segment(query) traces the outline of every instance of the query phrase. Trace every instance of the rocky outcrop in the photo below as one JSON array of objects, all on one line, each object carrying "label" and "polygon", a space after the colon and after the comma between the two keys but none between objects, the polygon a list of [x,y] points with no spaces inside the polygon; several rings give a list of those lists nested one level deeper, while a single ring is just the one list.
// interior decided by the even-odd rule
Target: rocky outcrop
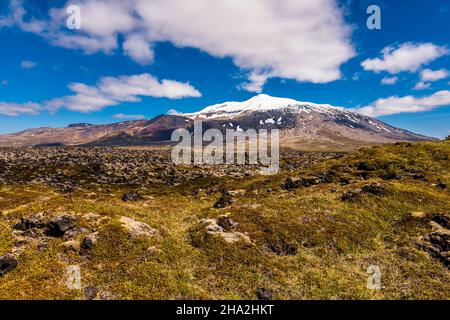
[{"label": "rocky outcrop", "polygon": [[151,237],[157,234],[157,230],[142,222],[137,221],[127,217],[122,217],[121,216],[120,221],[123,227],[129,234],[132,238],[143,237]]}]

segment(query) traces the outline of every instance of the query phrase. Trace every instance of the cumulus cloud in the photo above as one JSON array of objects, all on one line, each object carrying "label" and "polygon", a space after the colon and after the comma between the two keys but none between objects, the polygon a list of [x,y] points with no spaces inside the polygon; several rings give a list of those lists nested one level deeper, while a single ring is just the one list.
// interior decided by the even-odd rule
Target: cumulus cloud
[{"label": "cumulus cloud", "polygon": [[391,77],[385,77],[381,80],[381,84],[386,85],[392,85],[398,82],[399,78],[395,76]]},{"label": "cumulus cloud", "polygon": [[0,102],[0,114],[11,116],[17,116],[22,114],[26,114],[33,115],[37,114],[41,111],[42,107],[39,104],[30,102],[24,103],[16,103],[4,102]]},{"label": "cumulus cloud", "polygon": [[31,69],[35,67],[36,65],[36,63],[32,61],[26,60],[20,63],[21,68],[26,69]]},{"label": "cumulus cloud", "polygon": [[116,119],[127,120],[140,120],[145,118],[145,116],[143,115],[129,114],[119,113],[112,116],[112,117]]},{"label": "cumulus cloud", "polygon": [[450,90],[443,90],[428,96],[420,97],[409,96],[401,97],[394,96],[377,100],[371,104],[360,108],[354,109],[354,111],[370,116],[384,116],[402,113],[411,113],[428,111],[445,106],[450,106]]},{"label": "cumulus cloud", "polygon": [[149,74],[145,73],[137,75],[113,77],[104,77],[94,86],[87,85],[82,83],[70,83],[69,88],[73,94],[62,97],[58,97],[39,104],[32,103],[20,104],[0,102],[0,113],[8,115],[29,114],[36,114],[43,110],[54,112],[62,108],[66,108],[73,111],[84,112],[92,112],[101,110],[107,107],[117,105],[123,102],[140,102],[142,97],[150,97],[176,99],[191,97],[200,97],[201,93],[188,83],[184,83],[172,80],[165,79],[161,81]]},{"label": "cumulus cloud", "polygon": [[136,102],[141,101],[141,97],[154,97],[161,98],[178,99],[190,97],[201,97],[201,93],[188,83],[183,83],[165,79],[161,81],[149,74],[145,73],[137,75],[113,77],[104,77],[98,82],[96,86],[91,86],[81,83],[73,83],[68,86],[74,94],[69,96],[55,99],[49,102],[50,107],[65,107],[72,111],[89,112],[97,111],[109,106],[113,106],[123,102]]},{"label": "cumulus cloud", "polygon": [[398,46],[388,46],[381,51],[382,57],[378,58],[368,59],[362,62],[362,67],[366,70],[377,72],[386,71],[392,74],[396,74],[404,71],[415,72],[422,66],[427,64],[449,53],[449,51],[446,47],[440,46],[430,43],[405,43]]},{"label": "cumulus cloud", "polygon": [[144,36],[137,34],[132,34],[126,38],[123,44],[123,49],[126,55],[130,57],[137,62],[143,65],[147,65],[152,63],[154,58],[154,54],[152,49],[148,41]]},{"label": "cumulus cloud", "polygon": [[314,0],[308,1],[248,0],[244,1],[226,0],[200,0],[181,6],[179,0],[80,0],[76,3],[81,7],[82,17],[82,29],[73,34],[63,31],[66,17],[64,8],[55,8],[50,11],[51,20],[40,34],[47,38],[53,44],[67,48],[83,49],[87,54],[100,51],[110,52],[119,48],[118,37],[124,38],[122,45],[123,53],[142,64],[149,64],[153,59],[152,46],[158,42],[170,42],[176,46],[197,48],[215,57],[230,57],[236,65],[249,74],[248,82],[244,83],[240,88],[259,93],[267,79],[277,77],[315,83],[327,83],[341,78],[340,66],[354,56],[355,52],[351,42],[351,28],[345,23],[341,9],[335,0]]},{"label": "cumulus cloud", "polygon": [[421,71],[420,76],[422,81],[437,81],[449,77],[450,73],[445,69],[433,70],[427,69],[425,69]]},{"label": "cumulus cloud", "polygon": [[430,88],[430,84],[422,81],[418,82],[413,88],[413,90],[424,90]]}]

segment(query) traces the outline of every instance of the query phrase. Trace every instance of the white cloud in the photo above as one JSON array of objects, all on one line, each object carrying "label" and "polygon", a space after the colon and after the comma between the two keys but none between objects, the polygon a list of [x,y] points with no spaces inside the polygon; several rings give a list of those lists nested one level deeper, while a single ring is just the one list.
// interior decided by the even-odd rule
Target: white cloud
[{"label": "white cloud", "polygon": [[26,114],[33,115],[38,114],[42,108],[39,104],[30,102],[24,103],[18,103],[0,102],[0,114],[11,116],[17,116],[22,114]]},{"label": "white cloud", "polygon": [[409,96],[401,97],[394,96],[377,100],[370,105],[352,110],[369,116],[383,116],[401,113],[411,113],[428,111],[445,106],[450,106],[450,91],[446,90],[443,90],[428,96],[420,97]]},{"label": "white cloud", "polygon": [[68,86],[76,94],[51,101],[52,107],[58,106],[67,108],[74,111],[87,112],[97,111],[109,106],[113,106],[123,102],[139,102],[143,96],[161,98],[178,99],[190,97],[201,97],[201,93],[189,84],[165,79],[160,81],[148,73],[136,75],[113,77],[103,77],[95,87],[80,83],[73,83]]},{"label": "white cloud", "polygon": [[263,91],[263,87],[267,80],[270,76],[266,73],[260,73],[252,72],[248,77],[248,81],[240,85],[239,88],[250,92],[260,93]]},{"label": "white cloud", "polygon": [[149,37],[155,41],[169,41],[180,47],[194,47],[203,50],[216,57],[232,57],[236,65],[250,72],[250,84],[243,87],[259,92],[265,77],[278,77],[317,83],[325,83],[339,79],[341,75],[339,66],[355,55],[354,50],[350,42],[350,29],[345,23],[340,10],[334,0],[299,1],[253,0],[241,1],[215,0],[197,0],[195,5],[181,6],[177,0],[159,1],[137,0],[137,11],[142,18],[142,23],[148,31]]},{"label": "white cloud", "polygon": [[123,44],[123,49],[126,55],[130,57],[137,62],[143,65],[147,65],[152,63],[154,58],[154,54],[152,49],[149,44],[148,40],[146,40],[144,36],[137,34],[132,34],[127,37]]},{"label": "white cloud", "polygon": [[167,79],[160,81],[148,73],[130,76],[110,77],[106,77],[101,80],[98,87],[101,92],[108,96],[121,101],[138,101],[138,96],[148,96],[173,99],[177,99],[189,97],[201,97],[201,93],[188,83],[183,83]]},{"label": "white cloud", "polygon": [[391,77],[385,77],[381,80],[381,84],[386,85],[392,85],[398,82],[399,78],[395,76]]},{"label": "white cloud", "polygon": [[35,67],[36,65],[36,63],[32,61],[26,60],[20,63],[21,68],[26,69],[31,69]]},{"label": "white cloud", "polygon": [[40,104],[29,103],[25,104],[20,104],[0,102],[0,114],[17,115],[23,113],[35,114],[42,110],[46,110],[50,112],[54,112],[63,107],[73,111],[84,112],[92,112],[104,109],[105,107],[117,105],[123,102],[136,102],[140,101],[142,97],[150,97],[176,99],[191,97],[200,97],[201,93],[188,83],[184,83],[166,79],[160,81],[148,73],[136,75],[113,77],[106,77],[101,79],[96,86],[92,86],[81,83],[70,83],[69,88],[74,94],[56,98],[44,102]]},{"label": "white cloud", "polygon": [[57,8],[50,10],[51,20],[43,32],[38,32],[54,44],[67,48],[82,49],[87,53],[102,51],[108,53],[118,49],[118,35],[124,37],[123,52],[141,64],[149,64],[153,58],[152,46],[158,42],[170,42],[176,46],[197,48],[219,58],[230,57],[236,65],[250,75],[249,81],[240,87],[259,93],[267,79],[277,77],[315,83],[327,83],[341,78],[340,66],[356,54],[351,42],[351,28],[345,23],[342,11],[335,0],[320,0],[308,1],[248,0],[244,1],[230,0],[198,0],[193,4],[180,6],[180,0],[78,0],[82,14],[82,29],[71,35],[65,31],[65,9]]},{"label": "white cloud", "polygon": [[112,117],[116,119],[127,120],[140,120],[145,118],[145,116],[144,115],[128,114],[119,113],[112,116]]},{"label": "white cloud", "polygon": [[420,74],[422,82],[423,81],[436,81],[447,78],[450,74],[446,69],[433,70],[427,69],[423,69]]},{"label": "white cloud", "polygon": [[410,43],[405,43],[399,46],[390,46],[385,48],[381,51],[382,57],[380,58],[368,59],[362,62],[362,67],[366,70],[377,72],[386,71],[392,74],[396,74],[404,71],[415,72],[422,66],[443,56],[449,53],[449,50],[445,47],[435,45],[431,43],[424,43],[420,44]]},{"label": "white cloud", "polygon": [[414,87],[413,90],[422,90],[430,88],[430,84],[428,83],[426,83],[422,81],[418,82]]},{"label": "white cloud", "polygon": [[25,20],[27,13],[22,4],[22,0],[11,0],[9,4],[9,14],[4,16],[0,16],[0,27],[11,27],[17,25],[21,29],[26,32],[39,33],[45,29],[47,24],[43,21],[38,20],[32,17]]}]

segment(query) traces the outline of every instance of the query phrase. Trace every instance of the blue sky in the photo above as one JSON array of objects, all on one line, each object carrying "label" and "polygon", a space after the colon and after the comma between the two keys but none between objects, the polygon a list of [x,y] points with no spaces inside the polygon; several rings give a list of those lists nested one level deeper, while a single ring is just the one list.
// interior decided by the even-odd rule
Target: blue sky
[{"label": "blue sky", "polygon": [[[129,0],[33,1],[1,1],[0,13],[0,132],[5,133],[40,126],[61,127],[75,122],[108,123],[143,117],[150,118],[172,109],[182,112],[196,111],[208,105],[231,100],[245,100],[259,93],[352,108],[391,124],[420,133],[440,137],[448,136],[450,128],[450,51],[450,3],[444,0],[378,1],[339,1],[326,0],[293,2],[280,7],[277,1],[250,1],[242,8],[219,4],[227,0],[216,1],[216,6],[202,0],[195,9],[177,7],[175,0],[157,1]],[[80,5],[82,22],[80,30],[67,30],[65,9],[68,4]],[[368,6],[373,4],[381,7],[381,30],[369,30],[366,25]]]}]

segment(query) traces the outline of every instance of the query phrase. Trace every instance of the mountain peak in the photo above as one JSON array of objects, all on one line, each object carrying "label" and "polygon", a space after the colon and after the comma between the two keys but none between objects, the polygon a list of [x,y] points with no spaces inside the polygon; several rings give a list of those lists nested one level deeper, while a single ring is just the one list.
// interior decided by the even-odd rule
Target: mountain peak
[{"label": "mountain peak", "polygon": [[292,105],[301,104],[302,102],[287,98],[275,97],[265,94],[259,94],[255,96],[246,101],[245,101],[241,103],[245,104],[250,107],[255,105],[264,106],[269,106],[274,107],[279,106]]},{"label": "mountain peak", "polygon": [[288,98],[275,97],[265,94],[259,94],[245,101],[239,102],[233,101],[209,106],[198,112],[187,114],[185,116],[193,118],[208,118],[229,117],[233,117],[242,112],[257,111],[263,111],[283,109],[291,108],[301,110],[310,109],[314,109],[314,111],[328,113],[332,112],[336,108],[329,105],[322,105],[309,102],[303,102]]}]

